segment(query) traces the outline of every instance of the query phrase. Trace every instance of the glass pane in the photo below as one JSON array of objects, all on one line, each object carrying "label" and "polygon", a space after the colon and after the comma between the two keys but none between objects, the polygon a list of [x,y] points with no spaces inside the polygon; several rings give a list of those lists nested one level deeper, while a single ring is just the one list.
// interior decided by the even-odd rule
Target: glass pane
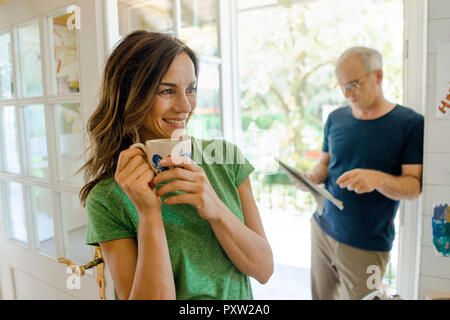
[{"label": "glass pane", "polygon": [[77,194],[75,194],[64,192],[59,193],[60,205],[62,215],[64,230],[68,244],[66,247],[69,252],[64,253],[66,257],[74,262],[84,264],[92,260],[93,254],[91,248],[85,244],[87,217],[86,213],[82,208]]},{"label": "glass pane", "polygon": [[11,52],[11,40],[10,33],[5,33],[0,35],[0,99],[11,99],[13,95],[13,84]]},{"label": "glass pane", "polygon": [[220,74],[219,65],[212,63],[201,62],[200,63],[200,72],[198,86],[197,106],[191,119],[189,125],[189,133],[195,137],[202,138],[218,138],[222,136],[221,129],[221,110],[220,87]]},{"label": "glass pane", "polygon": [[57,104],[59,105],[54,105],[56,134],[58,141],[59,152],[57,152],[58,172],[60,181],[71,182],[77,184],[83,184],[82,174],[75,175],[75,172],[82,166],[82,162],[79,159],[83,152],[82,125],[81,113],[79,104]]},{"label": "glass pane", "polygon": [[21,173],[20,166],[19,155],[17,139],[17,123],[16,116],[15,107],[0,107],[0,119],[1,129],[0,134],[1,150],[3,166],[3,170],[7,172],[19,174]]},{"label": "glass pane", "polygon": [[51,254],[56,255],[56,245],[55,240],[53,216],[51,206],[51,195],[50,190],[44,188],[38,187],[31,187],[31,206],[34,219],[35,230],[37,231],[37,239],[36,239],[38,248]]},{"label": "glass pane", "polygon": [[70,13],[51,18],[50,19],[50,30],[53,30],[51,37],[53,41],[54,51],[53,49],[54,57],[52,75],[56,90],[55,94],[63,94],[79,92],[79,76],[78,59],[77,36],[77,29],[69,29],[66,24],[67,20],[72,14]]},{"label": "glass pane", "polygon": [[144,30],[158,32],[173,32],[173,6],[171,0],[149,0],[145,1],[139,0],[118,0],[119,33],[122,37],[135,30]]},{"label": "glass pane", "polygon": [[41,63],[40,41],[39,26],[38,20],[18,28],[19,46],[19,50],[20,60],[18,65],[21,67],[21,78],[22,92],[24,97],[39,96],[43,95]]},{"label": "glass pane", "polygon": [[43,105],[24,106],[25,124],[25,137],[26,141],[28,174],[29,175],[41,178],[49,178],[47,144],[45,122],[45,113]]},{"label": "glass pane", "polygon": [[196,53],[211,56],[219,56],[218,47],[218,0],[181,0],[181,14],[182,18],[181,39],[187,43]]},{"label": "glass pane", "polygon": [[3,187],[5,188],[6,216],[6,220],[8,233],[8,238],[18,240],[24,243],[28,242],[27,236],[26,219],[25,215],[23,194],[22,189],[22,185],[19,183],[8,181],[3,183]]}]

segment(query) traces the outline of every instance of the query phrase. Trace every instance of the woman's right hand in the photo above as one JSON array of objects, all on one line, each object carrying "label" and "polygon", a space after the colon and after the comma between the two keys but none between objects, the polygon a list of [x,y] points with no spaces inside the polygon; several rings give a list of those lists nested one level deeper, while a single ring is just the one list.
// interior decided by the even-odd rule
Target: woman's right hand
[{"label": "woman's right hand", "polygon": [[134,147],[121,151],[118,162],[114,178],[118,184],[134,204],[139,214],[140,215],[145,212],[161,209],[161,199],[156,195],[155,190],[151,188],[151,183],[155,175],[147,161],[145,153],[141,149]]}]

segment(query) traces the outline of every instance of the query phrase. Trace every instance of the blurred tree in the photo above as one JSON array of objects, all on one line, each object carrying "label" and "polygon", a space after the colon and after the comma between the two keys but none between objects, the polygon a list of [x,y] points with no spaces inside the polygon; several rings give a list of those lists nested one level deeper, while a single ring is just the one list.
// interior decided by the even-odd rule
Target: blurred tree
[{"label": "blurred tree", "polygon": [[343,105],[345,100],[340,90],[335,89],[334,63],[340,53],[350,46],[361,45],[373,47],[381,51],[385,60],[385,78],[386,96],[393,101],[401,103],[403,27],[403,4],[401,0],[320,0],[304,2],[297,2],[290,0],[279,0],[279,6],[245,11],[239,14],[240,60],[240,81],[243,122],[243,129],[261,130],[278,129],[282,132],[279,148],[281,158],[303,170],[308,170],[315,164],[315,160],[307,159],[305,155],[308,150],[320,150],[323,137],[323,117],[324,106]]}]

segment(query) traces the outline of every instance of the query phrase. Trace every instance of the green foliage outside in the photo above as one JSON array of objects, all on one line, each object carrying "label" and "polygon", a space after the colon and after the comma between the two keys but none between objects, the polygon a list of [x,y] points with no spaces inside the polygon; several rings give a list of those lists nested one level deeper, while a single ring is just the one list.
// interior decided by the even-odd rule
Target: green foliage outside
[{"label": "green foliage outside", "polygon": [[[257,145],[251,140],[273,130],[277,132],[278,144],[271,146],[272,150],[279,158],[301,170],[308,171],[318,162],[316,158],[307,157],[307,151],[320,151],[322,146],[324,114],[334,106],[347,105],[339,87],[335,87],[334,64],[341,52],[352,46],[368,46],[378,49],[384,57],[384,93],[388,100],[398,103],[402,103],[403,6],[403,2],[399,0],[321,0],[304,2],[286,1],[278,0],[281,5],[240,12],[238,17],[239,29],[239,64],[243,131],[247,136],[245,144]],[[257,171],[252,177],[254,191],[261,204],[284,210],[292,209],[301,214],[311,214],[315,207],[314,201],[309,195],[299,191],[295,186],[283,184],[267,185],[268,174],[273,174],[279,171],[275,161],[259,164],[258,152],[246,147],[245,152],[252,162],[256,163]]]}]

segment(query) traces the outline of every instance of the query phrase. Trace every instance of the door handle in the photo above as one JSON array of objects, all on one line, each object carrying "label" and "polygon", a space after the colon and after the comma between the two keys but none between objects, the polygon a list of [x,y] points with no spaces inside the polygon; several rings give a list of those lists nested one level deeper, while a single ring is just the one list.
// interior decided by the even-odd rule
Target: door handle
[{"label": "door handle", "polygon": [[99,288],[99,295],[101,300],[105,300],[105,290],[104,267],[104,262],[100,247],[96,247],[95,255],[93,260],[84,265],[78,265],[74,263],[70,260],[63,257],[58,258],[57,261],[60,263],[66,264],[71,270],[74,274],[80,277],[84,275],[86,270],[91,268],[96,267],[96,271],[97,277],[96,281]]}]

